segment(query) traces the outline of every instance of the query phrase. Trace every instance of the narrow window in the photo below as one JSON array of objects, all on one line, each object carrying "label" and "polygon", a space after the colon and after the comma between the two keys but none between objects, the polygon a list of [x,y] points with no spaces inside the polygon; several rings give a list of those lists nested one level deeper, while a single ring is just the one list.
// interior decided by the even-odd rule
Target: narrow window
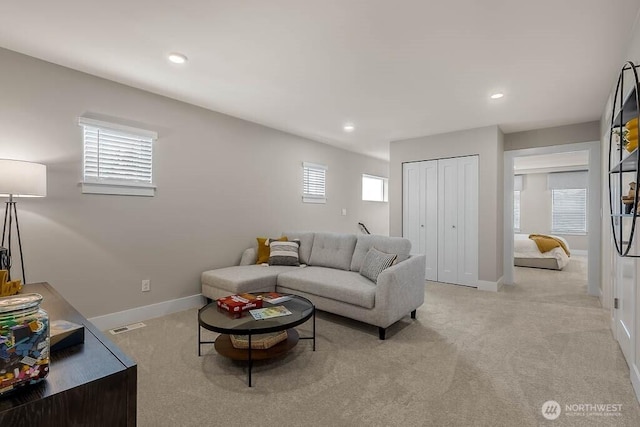
[{"label": "narrow window", "polygon": [[327,166],[313,163],[303,162],[303,195],[302,200],[306,203],[326,203],[326,176]]}]

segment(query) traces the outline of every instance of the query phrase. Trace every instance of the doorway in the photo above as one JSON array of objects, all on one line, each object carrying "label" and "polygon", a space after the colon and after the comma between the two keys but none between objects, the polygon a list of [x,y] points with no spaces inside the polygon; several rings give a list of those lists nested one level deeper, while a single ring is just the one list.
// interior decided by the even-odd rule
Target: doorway
[{"label": "doorway", "polygon": [[[504,284],[514,284],[515,269],[514,264],[514,239],[515,235],[514,226],[515,179],[514,166],[518,163],[522,163],[520,159],[536,160],[543,162],[551,158],[567,158],[572,157],[568,153],[584,152],[587,158],[585,161],[588,165],[586,180],[588,192],[587,207],[586,242],[580,242],[579,246],[586,247],[587,267],[587,291],[589,295],[600,297],[601,293],[599,283],[600,279],[601,239],[600,216],[602,203],[601,202],[600,172],[601,167],[599,142],[591,142],[508,151],[504,152],[505,179],[504,200]],[[566,171],[567,166],[561,167]],[[548,168],[545,172],[551,172]]]}]

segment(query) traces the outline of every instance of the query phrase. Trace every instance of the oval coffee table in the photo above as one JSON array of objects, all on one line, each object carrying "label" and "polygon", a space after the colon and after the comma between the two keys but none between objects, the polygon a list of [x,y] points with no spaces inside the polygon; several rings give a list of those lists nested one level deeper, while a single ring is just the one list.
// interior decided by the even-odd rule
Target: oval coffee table
[{"label": "oval coffee table", "polygon": [[[215,301],[199,309],[198,316],[198,355],[201,356],[201,344],[213,344],[217,352],[223,356],[236,360],[245,360],[249,362],[248,377],[248,386],[252,386],[251,374],[253,361],[267,359],[283,355],[296,345],[299,339],[313,339],[313,351],[315,351],[315,307],[308,299],[292,294],[282,294],[291,298],[289,300],[273,304],[263,301],[263,308],[274,306],[284,306],[293,314],[256,321],[248,311],[244,312],[239,318],[218,307]],[[251,343],[252,337],[256,335],[282,331],[287,330],[287,339],[268,349],[252,349]],[[294,328],[306,322],[313,317],[313,334],[309,337],[300,337]],[[233,347],[230,337],[232,335],[248,335],[248,349],[240,349]],[[201,327],[222,334],[214,341],[201,341]]]}]

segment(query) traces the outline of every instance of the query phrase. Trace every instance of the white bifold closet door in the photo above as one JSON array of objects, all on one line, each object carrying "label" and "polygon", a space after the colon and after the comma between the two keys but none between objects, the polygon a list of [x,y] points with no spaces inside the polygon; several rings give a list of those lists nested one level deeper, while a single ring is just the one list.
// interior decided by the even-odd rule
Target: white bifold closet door
[{"label": "white bifold closet door", "polygon": [[478,156],[463,157],[410,163],[403,164],[403,235],[412,242],[412,252],[426,254],[426,264],[425,279],[449,283],[477,286],[478,274]]}]

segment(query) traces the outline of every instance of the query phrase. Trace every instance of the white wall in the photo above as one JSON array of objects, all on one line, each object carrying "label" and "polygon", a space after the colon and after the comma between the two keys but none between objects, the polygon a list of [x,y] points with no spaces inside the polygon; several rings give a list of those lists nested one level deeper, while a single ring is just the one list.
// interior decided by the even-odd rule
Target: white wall
[{"label": "white wall", "polygon": [[497,126],[490,126],[481,128],[391,142],[390,148],[390,234],[394,236],[402,236],[402,163],[407,162],[471,155],[479,155],[479,247],[479,279],[483,281],[496,282],[503,276],[503,182],[504,178],[503,149],[503,134]]},{"label": "white wall", "polygon": [[504,150],[506,151],[549,146],[575,143],[595,141],[600,140],[600,123],[597,121],[547,128],[505,134],[504,139]]},{"label": "white wall", "polygon": [[[388,203],[361,202],[361,173],[388,176],[388,163],[88,75],[9,51],[0,49],[0,157],[40,162],[48,165],[48,196],[43,199],[19,199],[18,206],[28,282],[49,281],[87,318],[200,293],[199,276],[203,270],[236,264],[243,249],[254,244],[256,236],[277,236],[285,229],[349,232],[358,232],[357,222],[362,221],[376,234],[388,234]],[[158,191],[154,198],[80,194],[82,136],[76,118],[87,113],[157,131],[159,136],[154,148],[154,173]],[[305,204],[301,202],[302,161],[328,164],[327,205]],[[151,293],[141,293],[141,279],[151,279]],[[341,216],[341,208],[347,208],[347,216]]]},{"label": "white wall", "polygon": [[547,173],[532,173],[523,176],[523,189],[521,192],[521,215],[520,213],[521,226],[520,233],[525,234],[539,233],[559,235],[566,239],[571,250],[588,250],[588,239],[587,235],[569,235],[553,233],[551,229],[552,223],[552,213],[551,192],[547,187]]}]

